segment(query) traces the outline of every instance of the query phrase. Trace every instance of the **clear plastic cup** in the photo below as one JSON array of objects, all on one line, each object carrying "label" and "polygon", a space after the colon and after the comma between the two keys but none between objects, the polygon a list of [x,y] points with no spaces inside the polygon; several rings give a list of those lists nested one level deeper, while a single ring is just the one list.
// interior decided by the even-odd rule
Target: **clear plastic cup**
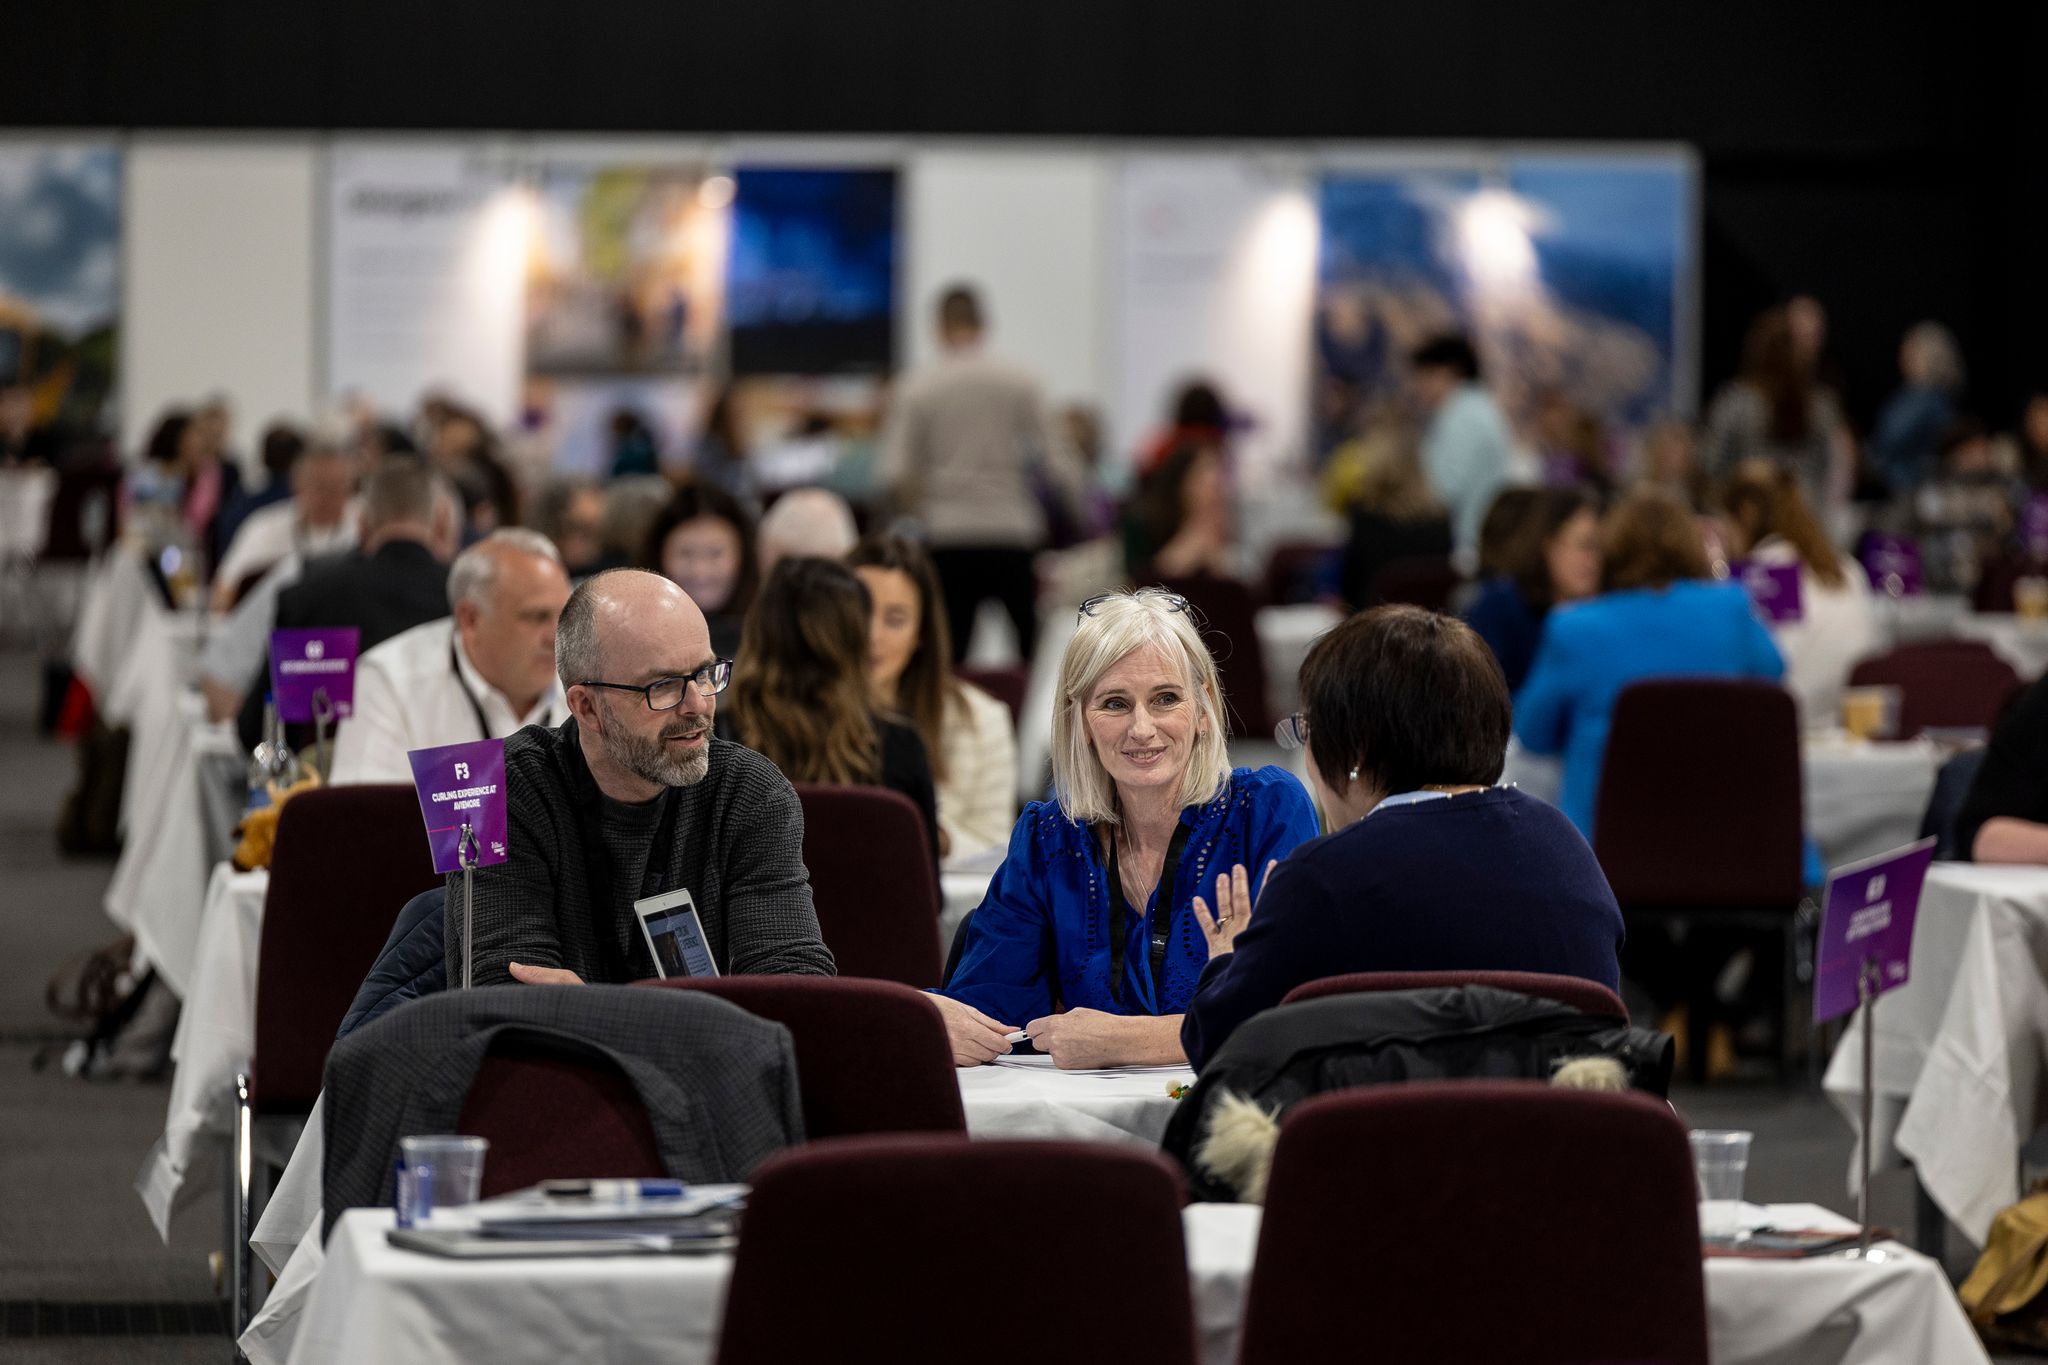
[{"label": "clear plastic cup", "polygon": [[400,1138],[403,1167],[399,1197],[402,1212],[413,1215],[403,1221],[411,1222],[428,1218],[435,1209],[473,1204],[479,1199],[482,1173],[489,1142],[484,1137],[452,1135],[419,1135]]},{"label": "clear plastic cup", "polygon": [[1743,1198],[1744,1181],[1753,1134],[1747,1131],[1729,1130],[1693,1130],[1689,1135],[1693,1153],[1701,1202],[1740,1202]]}]

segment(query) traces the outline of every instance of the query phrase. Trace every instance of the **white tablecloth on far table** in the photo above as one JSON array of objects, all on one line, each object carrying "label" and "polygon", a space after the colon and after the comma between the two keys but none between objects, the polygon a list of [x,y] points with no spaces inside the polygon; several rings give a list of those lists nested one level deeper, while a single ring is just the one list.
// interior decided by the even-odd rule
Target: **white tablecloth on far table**
[{"label": "white tablecloth on far table", "polygon": [[2026,619],[2010,613],[1998,614],[1970,614],[1956,621],[1952,629],[1957,637],[1986,643],[2027,681],[2037,680],[2048,670],[2048,619]]},{"label": "white tablecloth on far table", "polygon": [[174,714],[166,724],[132,730],[127,790],[135,795],[122,852],[103,898],[107,915],[135,934],[143,955],[181,1000],[189,995],[210,870],[233,852],[233,832],[241,813],[246,761],[231,725],[206,721],[202,699],[190,692],[172,695]]},{"label": "white tablecloth on far table", "polygon": [[1872,597],[1879,650],[1887,650],[1901,644],[1953,638],[1959,623],[1972,614],[1969,598],[1960,594],[1924,595],[1895,599],[1880,593]]},{"label": "white tablecloth on far table", "polygon": [[[1907,984],[1881,997],[1875,1008],[1873,1162],[1877,1170],[1910,1159],[1928,1196],[1972,1239],[1982,1245],[1995,1212],[2019,1199],[2019,1151],[2039,1125],[2048,1020],[2048,869],[1935,864],[1922,893]],[[1861,1014],[1853,1019],[1827,1069],[1824,1087],[1854,1128],[1859,1125],[1863,1048]],[[1853,1194],[1858,1166],[1852,1157],[1850,1183]]]},{"label": "white tablecloth on far table", "polygon": [[[391,1214],[358,1209],[340,1220],[289,1357],[293,1365],[378,1361],[391,1365],[483,1359],[502,1365],[584,1358],[601,1340],[606,1361],[711,1362],[732,1262],[729,1255],[459,1262],[397,1251],[384,1240]],[[1911,1252],[1888,1246],[1886,1260],[1869,1263],[1832,1259],[1785,1262],[1711,1260],[1704,1267],[1715,1365],[1821,1360],[1833,1365],[1958,1365],[1986,1360],[1937,1265]],[[1255,1205],[1189,1206],[1182,1216],[1200,1359],[1208,1365],[1234,1362],[1262,1216]],[[1842,1220],[1813,1206],[1776,1206],[1771,1211],[1782,1225],[1831,1226]],[[1058,1313],[1058,1294],[1034,1295],[1035,1311]]]},{"label": "white tablecloth on far table", "polygon": [[1833,868],[1892,850],[1916,840],[1940,766],[1948,755],[1925,740],[1900,743],[1862,743],[1845,740],[1809,740],[1802,751],[1804,816],[1807,832],[1819,848],[1824,866]]},{"label": "white tablecloth on far table", "polygon": [[1342,609],[1323,603],[1269,606],[1259,610],[1255,619],[1266,675],[1268,704],[1276,720],[1299,708],[1299,669],[1315,639],[1344,619]]},{"label": "white tablecloth on far table", "polygon": [[150,1151],[135,1184],[160,1235],[167,1239],[173,1210],[204,1190],[217,1188],[224,1155],[224,1137],[232,1128],[232,1087],[236,1074],[249,1065],[254,1043],[255,984],[267,871],[237,872],[225,862],[215,867],[206,895],[193,957],[194,969],[173,1040],[174,1071],[164,1134]]}]

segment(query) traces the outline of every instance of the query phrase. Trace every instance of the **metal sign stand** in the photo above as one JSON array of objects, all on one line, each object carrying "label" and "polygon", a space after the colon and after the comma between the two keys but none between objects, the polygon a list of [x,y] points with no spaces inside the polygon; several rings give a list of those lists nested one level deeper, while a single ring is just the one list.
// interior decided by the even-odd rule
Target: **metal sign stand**
[{"label": "metal sign stand", "polygon": [[1872,1260],[1870,1209],[1870,1188],[1872,1176],[1872,1150],[1874,1143],[1874,1006],[1881,984],[1879,963],[1873,958],[1865,960],[1859,969],[1858,991],[1862,1022],[1862,1069],[1860,1175],[1858,1202],[1859,1242],[1853,1257]]},{"label": "metal sign stand", "polygon": [[457,852],[463,875],[463,989],[470,989],[473,979],[473,906],[472,883],[478,855],[474,830],[470,822],[465,821],[461,827]]},{"label": "metal sign stand", "polygon": [[316,728],[316,740],[315,753],[317,768],[323,783],[331,776],[330,729],[336,713],[325,688],[316,688],[311,700],[311,708]]}]

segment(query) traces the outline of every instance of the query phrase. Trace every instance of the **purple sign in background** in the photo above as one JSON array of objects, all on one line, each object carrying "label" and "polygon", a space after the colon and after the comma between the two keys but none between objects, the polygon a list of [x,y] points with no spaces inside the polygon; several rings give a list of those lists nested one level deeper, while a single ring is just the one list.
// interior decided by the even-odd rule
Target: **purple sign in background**
[{"label": "purple sign in background", "polygon": [[1933,856],[1936,839],[1929,838],[1904,848],[1834,870],[1827,882],[1815,980],[1814,1019],[1818,1023],[1852,1012],[1859,1004],[1858,978],[1866,960],[1875,960],[1879,973],[1875,993],[1882,994],[1905,984],[1909,978],[1910,952],[1921,889]]},{"label": "purple sign in background", "polygon": [[287,722],[308,723],[314,721],[314,693],[324,690],[337,718],[352,713],[353,683],[360,634],[355,626],[338,628],[284,629],[272,631],[270,647],[271,688],[279,716]]},{"label": "purple sign in background", "polygon": [[503,740],[488,739],[408,752],[436,872],[460,871],[460,836],[463,823],[471,824],[476,841],[476,867],[506,862],[508,824]]},{"label": "purple sign in background", "polygon": [[1765,619],[1773,624],[1795,622],[1803,619],[1803,604],[1799,564],[1770,565],[1749,561],[1738,561],[1729,565],[1731,576],[1742,583],[1752,602]]},{"label": "purple sign in background", "polygon": [[2023,507],[2020,521],[2022,542],[2028,553],[2036,558],[2048,557],[2048,492],[2031,496]]},{"label": "purple sign in background", "polygon": [[1920,549],[1916,541],[1903,537],[1875,534],[1865,537],[1860,558],[1875,590],[1895,596],[1915,596],[1923,592],[1924,582]]}]

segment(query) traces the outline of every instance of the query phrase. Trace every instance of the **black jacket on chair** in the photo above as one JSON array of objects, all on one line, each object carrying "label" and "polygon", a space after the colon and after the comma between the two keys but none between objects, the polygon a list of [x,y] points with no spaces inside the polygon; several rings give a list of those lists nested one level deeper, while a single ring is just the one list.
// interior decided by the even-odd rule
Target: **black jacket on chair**
[{"label": "black jacket on chair", "polygon": [[1295,1103],[1320,1093],[1376,1084],[1451,1079],[1550,1079],[1560,1063],[1596,1055],[1619,1060],[1635,1089],[1666,1095],[1673,1066],[1673,1042],[1661,1034],[1547,1001],[1479,985],[1327,996],[1269,1009],[1238,1027],[1209,1061],[1192,1090],[1182,1099],[1162,1141],[1163,1150],[1186,1169],[1194,1199],[1232,1201],[1239,1196],[1192,1159],[1225,1093],[1248,1099],[1281,1116]]},{"label": "black jacket on chair", "polygon": [[[418,541],[398,540],[384,544],[371,554],[352,553],[310,563],[299,580],[279,593],[273,628],[355,627],[359,630],[358,655],[414,626],[451,615],[447,591],[448,566]],[[261,740],[265,697],[269,690],[268,655],[263,671],[250,682],[237,723],[243,747],[251,748]],[[312,727],[295,727],[290,738],[296,748],[312,741]]]},{"label": "black jacket on chair", "polygon": [[805,1139],[792,1039],[787,1029],[707,993],[593,985],[565,987],[510,985],[441,992],[410,1002],[337,1041],[327,1060],[324,1085],[323,1240],[347,1208],[391,1205],[398,1141],[407,1134],[454,1132],[471,1085],[495,1038],[509,1030],[569,1041],[604,1054],[619,1066],[646,1108],[663,1161],[672,1176],[689,1183],[743,1182],[764,1157]]}]

